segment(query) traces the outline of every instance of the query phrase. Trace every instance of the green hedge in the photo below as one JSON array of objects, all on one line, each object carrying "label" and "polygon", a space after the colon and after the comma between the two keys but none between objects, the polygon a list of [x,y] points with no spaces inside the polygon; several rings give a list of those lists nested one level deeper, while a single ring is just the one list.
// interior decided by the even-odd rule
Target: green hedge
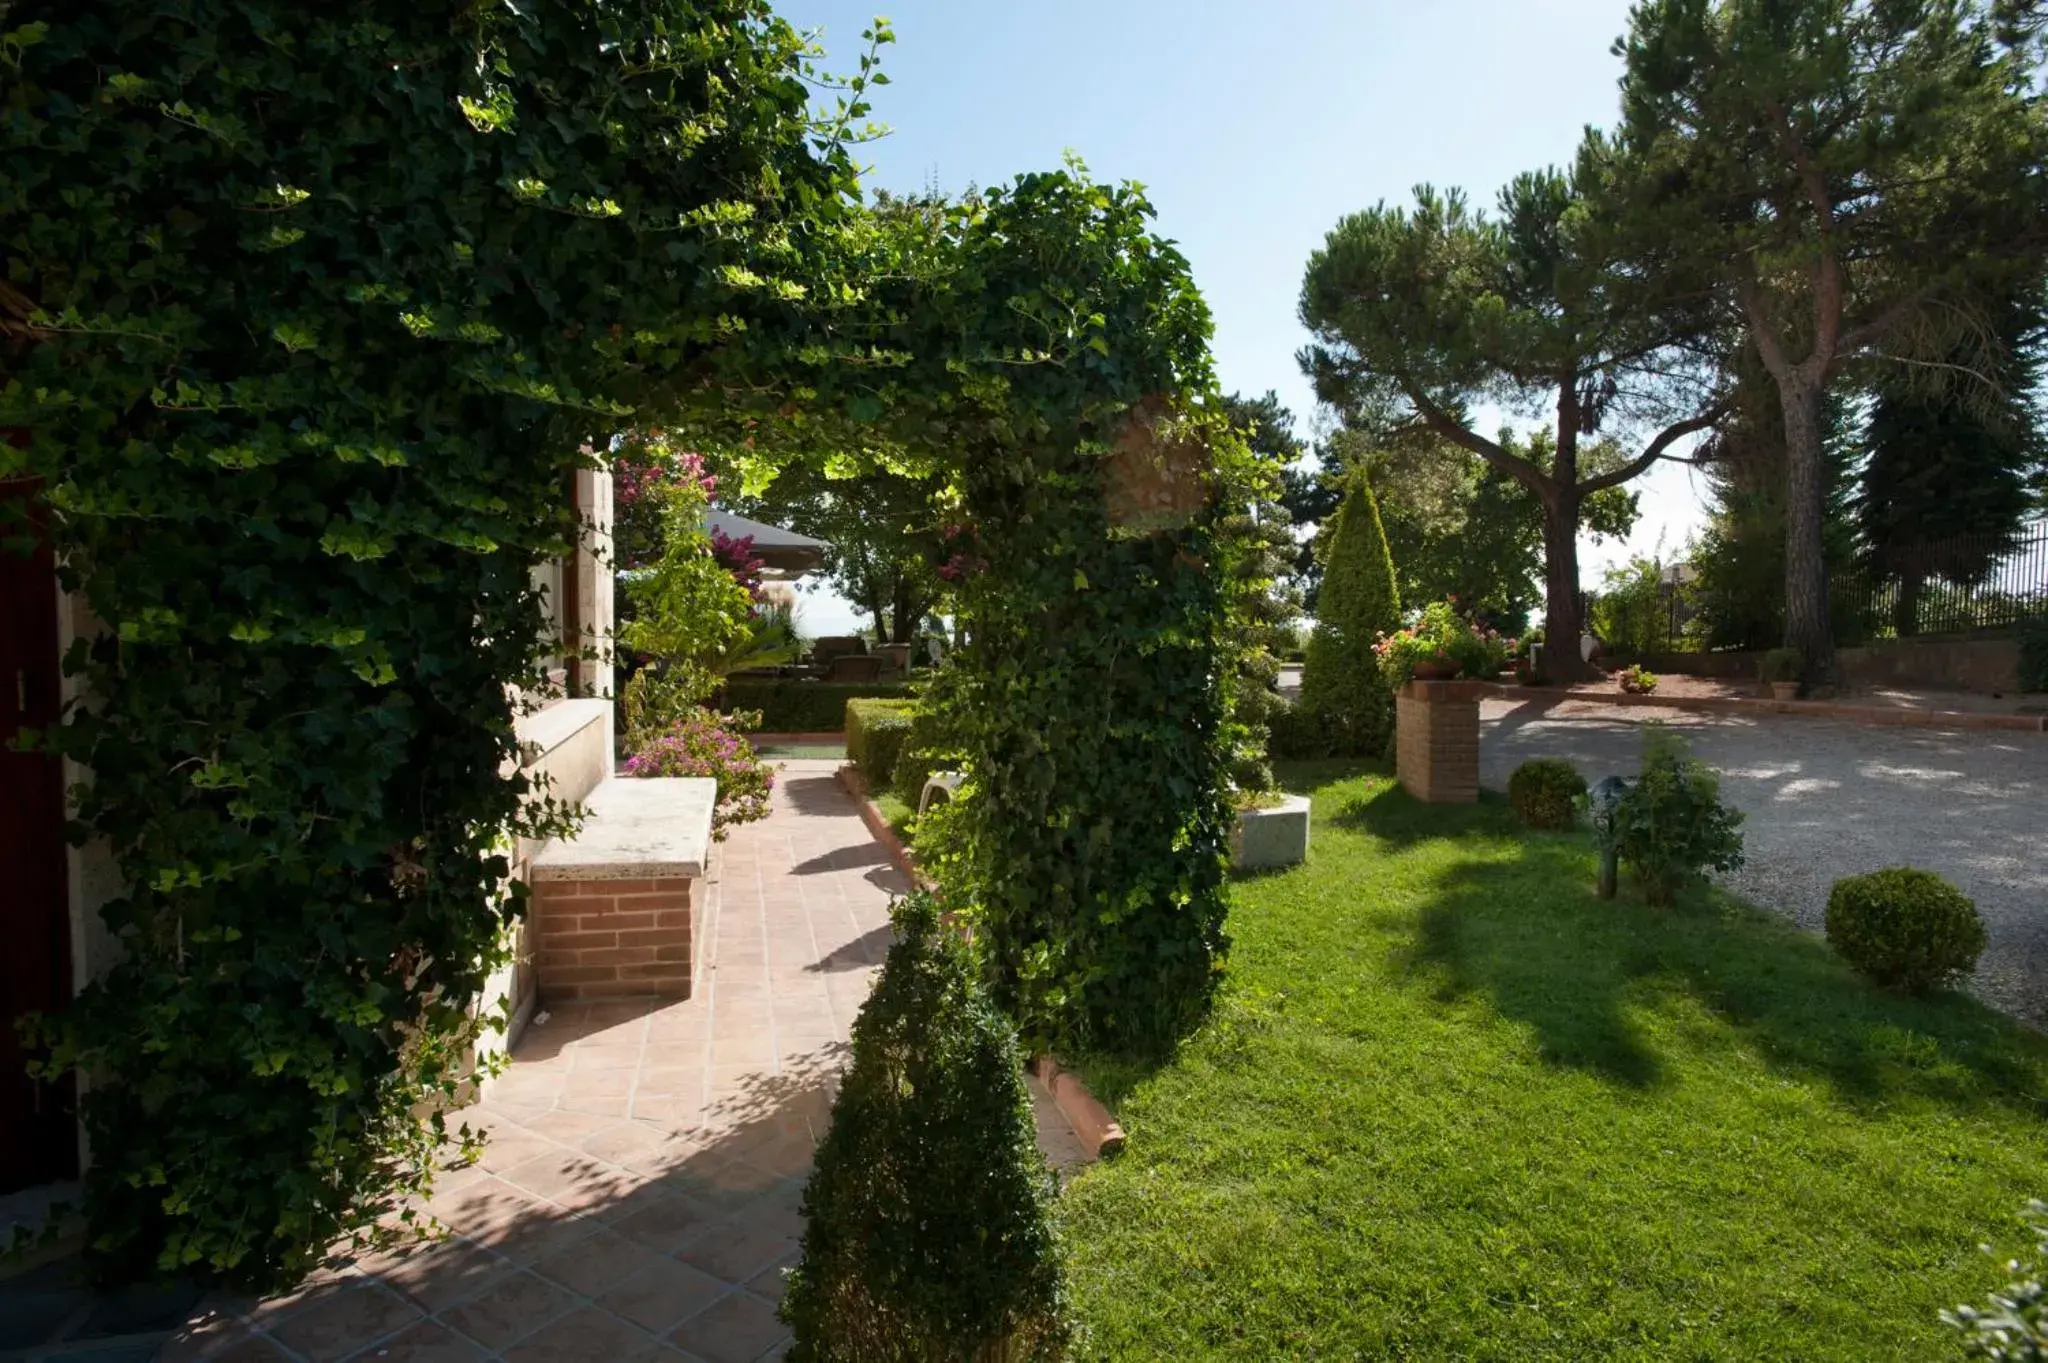
[{"label": "green hedge", "polygon": [[791,679],[756,680],[736,679],[727,684],[725,709],[761,711],[763,733],[821,733],[842,731],[845,727],[847,702],[857,699],[880,698],[902,699],[913,694],[907,683],[832,683]]},{"label": "green hedge", "polygon": [[844,707],[847,756],[859,770],[870,791],[878,793],[890,788],[898,759],[910,738],[917,701],[905,699],[870,699],[850,699]]},{"label": "green hedge", "polygon": [[1324,576],[1318,599],[1318,621],[1306,651],[1297,722],[1289,738],[1322,746],[1318,756],[1382,756],[1390,751],[1394,716],[1392,692],[1382,679],[1375,644],[1379,637],[1401,628],[1401,611],[1393,565],[1373,490],[1363,477],[1354,479],[1336,516],[1317,544],[1324,552]]},{"label": "green hedge", "polygon": [[939,707],[928,699],[913,715],[909,737],[894,765],[893,784],[895,794],[914,808],[918,805],[926,782],[933,773],[945,770],[960,770],[964,764],[956,745],[949,739],[943,726]]}]

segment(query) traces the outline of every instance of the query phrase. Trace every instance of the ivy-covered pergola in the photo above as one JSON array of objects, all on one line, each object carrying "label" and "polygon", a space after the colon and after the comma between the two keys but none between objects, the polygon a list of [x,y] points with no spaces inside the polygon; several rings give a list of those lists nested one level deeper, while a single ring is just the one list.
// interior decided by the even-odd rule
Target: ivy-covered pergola
[{"label": "ivy-covered pergola", "polygon": [[575,533],[559,491],[607,431],[659,423],[745,462],[755,479],[824,452],[945,469],[975,572],[961,595],[971,634],[949,703],[974,778],[940,868],[950,902],[975,919],[991,979],[1035,1043],[1126,1048],[1162,1043],[1200,1013],[1220,966],[1231,673],[1228,501],[1249,466],[1216,401],[1204,305],[1138,191],[1097,185],[1072,166],[958,204],[863,208],[848,151],[873,51],[828,117],[815,114],[815,52],[760,0],[547,0],[518,7],[375,0],[314,17],[280,0],[185,0],[137,12],[18,2],[0,39],[0,247],[6,294],[0,425],[29,433],[0,471],[40,476],[66,580],[100,624],[66,660],[89,699],[43,740],[81,765],[77,835],[105,840],[124,887],[100,912],[124,953],[47,1031],[55,1065],[83,1071],[90,1257],[107,1278],[186,1270],[262,1286],[295,1280],[337,1236],[367,1228],[426,1186],[464,1068],[478,1000],[525,893],[509,876],[508,839],[564,831],[568,813],[516,774],[513,691],[537,686],[545,618],[530,573]]}]

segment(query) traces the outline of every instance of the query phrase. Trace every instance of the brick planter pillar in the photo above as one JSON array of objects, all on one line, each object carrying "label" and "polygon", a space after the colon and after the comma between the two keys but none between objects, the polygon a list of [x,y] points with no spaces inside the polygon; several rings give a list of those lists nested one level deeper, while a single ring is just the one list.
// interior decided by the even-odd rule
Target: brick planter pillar
[{"label": "brick planter pillar", "polygon": [[1486,684],[1468,681],[1437,682],[1411,681],[1396,696],[1396,764],[1399,782],[1415,797],[1427,803],[1475,803],[1479,795],[1479,702]]}]

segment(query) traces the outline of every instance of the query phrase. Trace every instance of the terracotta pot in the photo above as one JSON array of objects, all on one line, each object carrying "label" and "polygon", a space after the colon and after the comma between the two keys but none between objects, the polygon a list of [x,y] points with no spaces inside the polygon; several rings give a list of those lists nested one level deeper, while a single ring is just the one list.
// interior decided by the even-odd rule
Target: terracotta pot
[{"label": "terracotta pot", "polygon": [[1768,684],[1774,700],[1783,701],[1790,701],[1798,699],[1800,683],[1793,681],[1773,681]]},{"label": "terracotta pot", "polygon": [[1427,662],[1416,664],[1413,669],[1412,678],[1419,681],[1446,681],[1454,679],[1459,671],[1456,664]]}]

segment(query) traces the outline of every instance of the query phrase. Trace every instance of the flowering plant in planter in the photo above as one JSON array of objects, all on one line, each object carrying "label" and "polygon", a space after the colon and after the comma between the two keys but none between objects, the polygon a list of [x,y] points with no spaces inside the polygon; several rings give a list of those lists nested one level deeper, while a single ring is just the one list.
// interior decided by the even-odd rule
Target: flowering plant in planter
[{"label": "flowering plant in planter", "polygon": [[717,799],[713,814],[713,839],[722,841],[731,825],[767,818],[775,775],[769,765],[758,758],[751,744],[740,731],[750,719],[758,725],[759,713],[723,715],[702,707],[695,707],[641,743],[624,764],[623,774],[634,777],[709,777],[717,782]]},{"label": "flowering plant in planter", "polygon": [[1647,695],[1652,693],[1657,689],[1659,682],[1657,675],[1638,665],[1631,665],[1617,674],[1620,687],[1626,694]]},{"label": "flowering plant in planter", "polygon": [[1461,616],[1452,600],[1424,606],[1414,623],[1395,633],[1381,636],[1375,647],[1383,676],[1396,688],[1414,678],[1443,680],[1458,677],[1488,680],[1505,668],[1516,644],[1485,624]]}]

